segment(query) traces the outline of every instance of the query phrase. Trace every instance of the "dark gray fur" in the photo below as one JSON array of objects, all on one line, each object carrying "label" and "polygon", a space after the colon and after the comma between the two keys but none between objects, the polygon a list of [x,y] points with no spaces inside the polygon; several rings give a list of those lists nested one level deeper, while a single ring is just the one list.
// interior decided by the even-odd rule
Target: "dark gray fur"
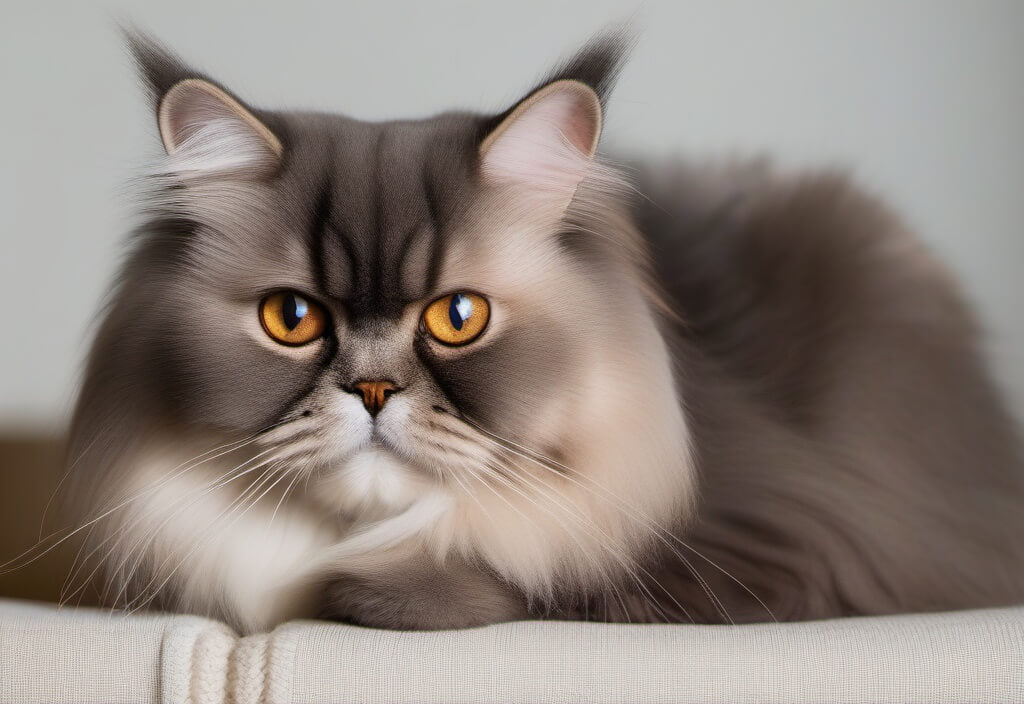
[{"label": "dark gray fur", "polygon": [[[669,166],[639,185],[655,201],[636,200],[637,221],[650,238],[659,277],[684,323],[674,326],[683,396],[695,424],[701,479],[699,520],[685,532],[686,540],[761,597],[779,619],[804,619],[1001,605],[1024,601],[1024,474],[1017,430],[980,360],[978,326],[948,273],[887,209],[834,173],[814,173],[779,179],[761,164],[710,173]],[[736,620],[763,620],[766,611],[720,569],[701,570]],[[691,582],[685,603],[703,620],[716,622],[724,618]],[[691,581],[670,565],[676,584]]]}]

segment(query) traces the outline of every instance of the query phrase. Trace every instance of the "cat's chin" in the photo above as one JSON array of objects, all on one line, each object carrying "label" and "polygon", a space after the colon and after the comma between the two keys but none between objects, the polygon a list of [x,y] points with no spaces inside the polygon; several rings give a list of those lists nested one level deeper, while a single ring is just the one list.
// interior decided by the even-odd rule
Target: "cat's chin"
[{"label": "cat's chin", "polygon": [[327,474],[317,485],[317,501],[346,518],[358,522],[377,520],[400,514],[425,496],[439,490],[439,483],[420,467],[404,460],[381,439],[374,438]]}]

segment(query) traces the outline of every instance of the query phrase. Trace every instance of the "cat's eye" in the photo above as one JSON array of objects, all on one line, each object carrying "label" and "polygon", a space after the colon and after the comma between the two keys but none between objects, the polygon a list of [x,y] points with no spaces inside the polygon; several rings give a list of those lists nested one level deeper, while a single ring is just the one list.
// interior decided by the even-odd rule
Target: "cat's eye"
[{"label": "cat's eye", "polygon": [[274,340],[285,345],[295,346],[307,344],[322,336],[327,326],[327,313],[321,306],[298,293],[291,291],[283,291],[272,294],[263,300],[259,307],[259,318],[265,332]]},{"label": "cat's eye", "polygon": [[478,294],[466,292],[457,292],[442,297],[432,302],[424,311],[422,318],[426,330],[438,341],[446,345],[457,346],[468,344],[477,338],[483,331],[489,319],[489,305],[486,299]]}]

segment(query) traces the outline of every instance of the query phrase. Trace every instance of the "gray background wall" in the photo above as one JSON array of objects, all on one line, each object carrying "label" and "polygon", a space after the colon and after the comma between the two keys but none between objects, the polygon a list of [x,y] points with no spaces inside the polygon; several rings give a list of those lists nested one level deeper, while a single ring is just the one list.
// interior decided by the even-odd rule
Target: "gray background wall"
[{"label": "gray background wall", "polygon": [[962,276],[990,331],[989,351],[1020,412],[1024,408],[1024,284],[1019,275],[1024,252],[1024,2],[648,2],[644,4],[601,1],[488,3],[424,2],[176,2],[5,4],[0,32],[0,321],[0,427],[58,427],[65,421],[89,328],[120,254],[123,237],[133,221],[130,182],[158,147],[154,127],[115,32],[117,19],[135,20],[255,104],[339,110],[366,119],[421,115],[449,107],[498,108],[518,96],[550,63],[608,21],[638,13],[642,39],[620,83],[607,126],[606,145],[651,154],[677,153],[700,157],[768,153],[785,165],[841,164],[895,204]]}]

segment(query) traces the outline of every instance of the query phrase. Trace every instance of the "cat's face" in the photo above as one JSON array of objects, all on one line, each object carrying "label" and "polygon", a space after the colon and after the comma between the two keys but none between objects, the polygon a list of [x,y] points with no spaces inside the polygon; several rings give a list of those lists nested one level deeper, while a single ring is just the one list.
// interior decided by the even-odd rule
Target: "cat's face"
[{"label": "cat's face", "polygon": [[[119,294],[123,309],[104,341],[138,366],[123,372],[157,378],[159,421],[221,439],[256,434],[288,472],[307,481],[305,502],[337,526],[339,543],[365,525],[393,524],[372,550],[384,552],[405,539],[423,540],[439,558],[452,549],[486,562],[491,570],[525,591],[551,591],[559,576],[585,583],[608,571],[646,540],[642,522],[624,518],[601,492],[663,523],[691,494],[686,435],[668,357],[644,282],[642,250],[617,201],[616,177],[594,162],[602,108],[593,89],[579,80],[555,80],[497,119],[453,113],[422,121],[373,124],[323,114],[254,113],[208,82],[192,79],[174,82],[159,98],[159,123],[168,158],[156,199],[158,213]],[[83,408],[123,403],[123,399],[83,399]],[[339,568],[354,556],[335,550]]]},{"label": "cat's face", "polygon": [[[527,210],[474,182],[473,120],[455,116],[420,125],[373,125],[322,116],[293,118],[289,139],[290,159],[278,176],[266,180],[190,182],[185,206],[196,221],[188,249],[171,272],[157,305],[166,310],[152,331],[166,355],[166,371],[178,412],[201,424],[248,432],[283,423],[271,436],[300,435],[312,458],[337,466],[362,450],[382,448],[425,473],[443,474],[451,463],[482,461],[453,428],[473,422],[504,438],[556,455],[567,434],[566,419],[591,381],[586,378],[588,353],[610,339],[607,327],[627,313],[628,297],[614,291],[617,282],[596,263],[587,266],[557,238],[557,214]],[[366,382],[388,383],[383,403],[365,405]],[[272,326],[291,322],[302,337],[275,336]],[[304,308],[309,332],[299,329],[295,306]],[[432,329],[427,312],[431,305],[443,314]]]}]

